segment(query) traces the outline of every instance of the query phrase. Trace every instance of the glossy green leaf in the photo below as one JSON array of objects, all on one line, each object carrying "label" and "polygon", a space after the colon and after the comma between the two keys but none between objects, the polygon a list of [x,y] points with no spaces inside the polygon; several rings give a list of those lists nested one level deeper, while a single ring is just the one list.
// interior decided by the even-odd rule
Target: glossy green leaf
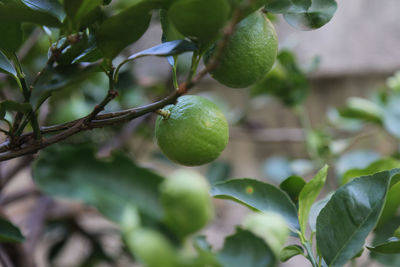
[{"label": "glossy green leaf", "polygon": [[61,26],[61,21],[64,16],[63,10],[61,4],[56,0],[0,0],[0,22],[5,22],[9,23],[14,22],[30,22],[34,23],[53,27],[57,27]]},{"label": "glossy green leaf", "polygon": [[310,210],[318,195],[322,189],[325,183],[327,174],[328,167],[326,164],[315,176],[315,177],[304,186],[300,193],[299,198],[299,220],[301,233],[305,236],[306,234],[307,224],[309,216]]},{"label": "glossy green leaf", "polygon": [[284,13],[284,17],[287,22],[292,26],[298,29],[303,30],[309,30],[316,29],[321,27],[330,21],[337,9],[337,4],[335,0],[312,0],[311,6],[305,11]]},{"label": "glossy green leaf", "polygon": [[30,103],[35,107],[37,106],[51,94],[56,91],[64,88],[78,82],[82,81],[98,69],[98,64],[85,65],[76,64],[72,65],[59,66],[54,67],[47,65],[40,76],[34,88],[30,99]]},{"label": "glossy green leaf", "polygon": [[236,233],[226,238],[223,249],[218,253],[218,258],[223,267],[241,267],[245,266],[258,267],[270,267],[275,266],[275,257],[273,253],[263,240],[255,235],[248,231],[237,228]]},{"label": "glossy green leaf", "polygon": [[287,193],[291,198],[293,202],[297,203],[298,202],[298,198],[301,191],[306,183],[303,178],[302,178],[298,176],[290,176],[287,178],[279,185],[280,189],[281,189]]},{"label": "glossy green leaf", "polygon": [[128,8],[104,21],[96,33],[96,38],[97,44],[105,57],[111,59],[118,55],[122,49],[138,40],[146,31],[150,22],[152,14],[152,9],[156,8],[158,4],[148,1],[142,0]]},{"label": "glossy green leaf", "polygon": [[18,227],[17,227],[6,219],[0,217],[0,243],[5,242],[20,242],[24,241],[24,238],[20,231]]},{"label": "glossy green leaf", "polygon": [[[363,169],[352,169],[346,172],[343,176],[342,180],[342,184],[346,183],[355,177],[373,174],[381,171],[388,170],[396,168],[400,168],[400,161],[392,158],[384,158],[370,164],[369,166]],[[400,183],[397,183],[390,187],[385,204],[384,208],[380,217],[377,227],[381,226],[384,223],[394,216],[400,205],[400,198],[398,197],[400,194]]]},{"label": "glossy green leaf", "polygon": [[310,8],[312,1],[313,0],[267,0],[266,3],[266,9],[271,12],[276,13],[287,13],[292,12],[294,13],[305,12]]},{"label": "glossy green leaf", "polygon": [[377,222],[382,211],[387,195],[388,190],[392,177],[400,173],[400,169],[394,169],[390,171],[380,172],[372,175],[360,177],[353,180],[336,191],[326,205],[321,211],[317,219],[317,227],[316,236],[318,247],[324,259],[329,266],[342,266],[359,252],[362,248],[366,238]]},{"label": "glossy green leaf", "polygon": [[56,17],[61,21],[64,19],[65,15],[64,9],[58,0],[21,0],[24,4],[33,10],[47,13],[52,15]]},{"label": "glossy green leaf", "polygon": [[173,40],[175,41],[165,42],[163,43],[150,48],[139,52],[132,55],[128,57],[128,60],[134,60],[141,57],[148,56],[160,56],[164,57],[167,56],[178,55],[187,52],[194,51],[197,49],[196,45],[192,42],[185,40]]},{"label": "glossy green leaf", "polygon": [[0,72],[2,72],[10,75],[16,77],[17,75],[17,73],[14,67],[5,55],[0,51]]},{"label": "glossy green leaf", "polygon": [[283,13],[285,20],[292,26],[299,29],[304,30],[309,30],[316,29],[321,27],[330,21],[337,9],[337,4],[335,0],[267,0],[265,4],[265,8],[269,11],[273,13]]},{"label": "glossy green leaf", "polygon": [[13,53],[15,53],[18,49],[22,43],[23,38],[23,34],[21,29],[21,25],[20,23],[10,22],[12,23],[1,22],[0,25],[0,50],[7,51]]},{"label": "glossy green leaf", "polygon": [[257,211],[271,211],[281,214],[291,228],[299,228],[296,207],[287,194],[278,188],[270,184],[262,182],[257,180],[244,178],[245,179],[233,179],[214,185],[211,190],[211,195],[216,198],[229,199],[237,202]]},{"label": "glossy green leaf", "polygon": [[[399,227],[400,223],[400,217],[397,216],[385,223],[374,231],[374,238],[372,242],[372,246],[377,246],[386,242],[389,238],[393,236],[394,231]],[[370,257],[374,260],[386,266],[391,266],[396,267],[400,266],[400,254],[387,254],[377,253],[373,251],[370,251]]]},{"label": "glossy green leaf", "polygon": [[304,249],[301,246],[297,245],[290,245],[283,248],[280,253],[280,261],[284,262],[287,261],[293,257],[297,255],[300,255],[304,253]]},{"label": "glossy green leaf", "polygon": [[316,230],[317,218],[320,212],[326,205],[330,199],[333,193],[331,193],[324,197],[324,198],[317,201],[313,204],[310,210],[308,223],[312,232],[316,232]]},{"label": "glossy green leaf", "polygon": [[367,248],[371,251],[384,254],[400,254],[400,238],[394,237],[390,238],[385,242],[374,246],[373,247],[367,246]]},{"label": "glossy green leaf", "polygon": [[126,205],[131,205],[137,207],[140,212],[156,219],[162,219],[162,208],[159,201],[158,190],[159,185],[164,179],[150,170],[138,166],[123,154],[116,153],[110,159],[102,160],[95,158],[94,154],[94,150],[86,146],[77,146],[60,145],[53,146],[41,152],[40,156],[33,166],[33,178],[37,186],[44,192],[52,196],[77,200],[94,206],[107,217],[114,221],[118,222],[122,221]]}]

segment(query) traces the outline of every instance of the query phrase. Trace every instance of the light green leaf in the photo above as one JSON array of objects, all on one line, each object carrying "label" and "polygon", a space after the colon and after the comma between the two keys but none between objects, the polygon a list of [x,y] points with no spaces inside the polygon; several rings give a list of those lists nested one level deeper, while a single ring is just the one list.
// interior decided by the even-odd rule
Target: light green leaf
[{"label": "light green leaf", "polygon": [[298,176],[290,176],[284,180],[279,186],[282,190],[286,192],[291,198],[293,202],[297,203],[299,199],[299,195],[301,191],[306,184],[306,183],[303,178],[302,178]]},{"label": "light green leaf", "polygon": [[[380,244],[385,243],[389,238],[393,236],[394,231],[399,227],[400,223],[400,217],[397,216],[385,223],[380,227],[375,229],[374,234],[374,238],[372,242],[372,246],[376,246]],[[400,254],[387,254],[377,253],[373,251],[370,251],[370,257],[374,260],[386,266],[391,266],[396,267],[400,266]]]},{"label": "light green leaf", "polygon": [[328,167],[326,164],[316,175],[313,179],[306,184],[301,191],[299,197],[299,220],[301,232],[305,238],[307,225],[310,211],[312,206],[323,187],[325,183],[327,174]]},{"label": "light green leaf", "polygon": [[287,261],[293,257],[297,255],[300,255],[304,253],[304,249],[301,246],[297,245],[290,245],[283,248],[280,253],[280,261],[284,262]]},{"label": "light green leaf", "polygon": [[16,23],[10,22],[12,23],[1,22],[0,25],[0,50],[7,51],[11,53],[15,53],[18,49],[22,43],[23,38],[23,34],[21,29],[21,25],[20,23]]},{"label": "light green leaf", "polygon": [[390,238],[385,242],[374,246],[367,246],[367,248],[371,251],[384,254],[400,254],[400,238],[394,237]]},{"label": "light green leaf", "polygon": [[327,264],[330,266],[341,266],[356,255],[362,248],[366,238],[375,226],[382,211],[387,195],[392,178],[400,173],[400,169],[392,169],[394,170],[381,172],[371,175],[357,178],[346,184],[336,191],[326,205],[321,211],[317,219],[317,227],[316,236],[318,248]]},{"label": "light green leaf", "polygon": [[287,194],[273,185],[252,179],[245,178],[243,179],[233,179],[214,185],[211,190],[211,195],[216,198],[229,199],[237,202],[257,211],[270,211],[278,213],[285,219],[290,227],[294,229],[299,228],[296,207]]},{"label": "light green leaf", "polygon": [[2,72],[10,75],[16,77],[17,75],[17,73],[14,67],[5,55],[0,51],[0,72]]},{"label": "light green leaf", "polygon": [[121,222],[125,219],[124,214],[126,206],[130,205],[138,208],[139,212],[157,220],[162,218],[163,213],[161,205],[159,201],[158,190],[159,184],[163,181],[162,177],[147,169],[139,167],[126,156],[119,153],[114,154],[111,159],[103,160],[96,159],[94,155],[94,150],[86,146],[75,146],[60,145],[53,146],[41,152],[40,156],[33,166],[33,178],[38,187],[44,192],[50,195],[57,197],[67,198],[83,202],[94,206],[107,217],[116,222]]},{"label": "light green leaf", "polygon": [[18,227],[17,227],[6,219],[0,217],[0,243],[5,242],[21,242],[25,239],[21,233],[21,232]]},{"label": "light green leaf", "polygon": [[223,249],[218,253],[218,258],[223,267],[242,267],[246,266],[257,267],[270,267],[275,266],[275,257],[273,253],[263,240],[255,235],[248,231],[237,228],[236,233],[226,238]]}]

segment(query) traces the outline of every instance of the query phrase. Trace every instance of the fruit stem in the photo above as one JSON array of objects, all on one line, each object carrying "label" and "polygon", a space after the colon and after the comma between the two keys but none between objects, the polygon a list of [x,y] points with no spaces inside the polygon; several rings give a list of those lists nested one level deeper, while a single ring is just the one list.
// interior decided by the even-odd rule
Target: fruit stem
[{"label": "fruit stem", "polygon": [[164,120],[167,120],[170,116],[170,112],[169,110],[159,109],[154,112],[156,113],[164,118]]}]

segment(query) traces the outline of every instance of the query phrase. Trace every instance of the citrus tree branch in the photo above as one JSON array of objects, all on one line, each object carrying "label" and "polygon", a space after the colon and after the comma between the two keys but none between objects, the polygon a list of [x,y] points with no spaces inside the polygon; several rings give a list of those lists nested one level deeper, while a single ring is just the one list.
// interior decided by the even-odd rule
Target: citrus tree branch
[{"label": "citrus tree branch", "polygon": [[49,137],[44,137],[40,140],[36,140],[32,132],[27,133],[20,136],[18,144],[12,143],[6,141],[0,144],[0,161],[3,161],[29,154],[33,154],[46,147],[64,140],[80,132],[96,128],[100,128],[116,124],[124,123],[144,115],[155,111],[169,104],[175,103],[177,98],[184,94],[197,83],[206,75],[218,66],[218,62],[230,38],[235,30],[236,24],[240,21],[242,12],[241,9],[237,9],[234,13],[231,20],[225,28],[220,42],[218,42],[214,55],[203,69],[188,81],[180,84],[178,89],[174,93],[159,101],[139,107],[113,112],[99,114],[109,102],[116,96],[113,88],[109,89],[108,93],[104,100],[98,105],[94,109],[89,115],[77,120],[47,127],[40,127],[40,134],[58,133]]}]

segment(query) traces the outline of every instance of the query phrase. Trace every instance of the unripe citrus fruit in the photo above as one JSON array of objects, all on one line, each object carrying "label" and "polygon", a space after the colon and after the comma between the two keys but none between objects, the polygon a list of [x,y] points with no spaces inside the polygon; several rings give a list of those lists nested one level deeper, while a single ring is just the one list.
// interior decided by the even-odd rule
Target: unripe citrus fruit
[{"label": "unripe citrus fruit", "polygon": [[271,212],[265,212],[261,213],[254,213],[246,217],[243,223],[243,227],[259,237],[264,239],[274,253],[278,256],[286,241],[289,236],[290,231],[286,222],[282,216],[277,213]]},{"label": "unripe citrus fruit", "polygon": [[229,136],[229,129],[227,121],[224,115],[216,105],[203,97],[190,95],[180,97],[175,105],[169,105],[163,108],[171,113],[168,118],[158,117],[156,123],[155,135],[157,143],[164,154],[171,160],[180,164],[190,166],[201,165],[215,160],[225,148],[228,142]]},{"label": "unripe citrus fruit", "polygon": [[[247,87],[263,79],[272,67],[275,61],[277,55],[278,43],[277,36],[274,27],[264,14],[259,12],[254,12],[243,20],[237,25],[236,30],[229,41],[220,58],[219,63],[216,69],[212,71],[212,77],[221,83],[229,87],[236,88],[242,88]],[[204,57],[206,63],[212,55],[214,51],[212,51]]]},{"label": "unripe citrus fruit", "polygon": [[168,13],[169,17],[178,31],[184,35],[206,43],[216,38],[220,30],[228,19],[230,14],[230,6],[227,0],[175,0],[170,7]]},{"label": "unripe citrus fruit", "polygon": [[175,171],[168,179],[166,179],[160,187],[161,195],[161,200],[165,213],[164,217],[166,225],[180,237],[184,237],[197,231],[203,228],[213,217],[214,212],[211,198],[208,192],[210,187],[204,177],[193,171],[185,170]]},{"label": "unripe citrus fruit", "polygon": [[176,254],[173,247],[167,239],[160,233],[151,229],[141,228],[126,234],[125,237],[128,247],[130,250],[138,259],[141,262],[147,267],[176,267]]}]

